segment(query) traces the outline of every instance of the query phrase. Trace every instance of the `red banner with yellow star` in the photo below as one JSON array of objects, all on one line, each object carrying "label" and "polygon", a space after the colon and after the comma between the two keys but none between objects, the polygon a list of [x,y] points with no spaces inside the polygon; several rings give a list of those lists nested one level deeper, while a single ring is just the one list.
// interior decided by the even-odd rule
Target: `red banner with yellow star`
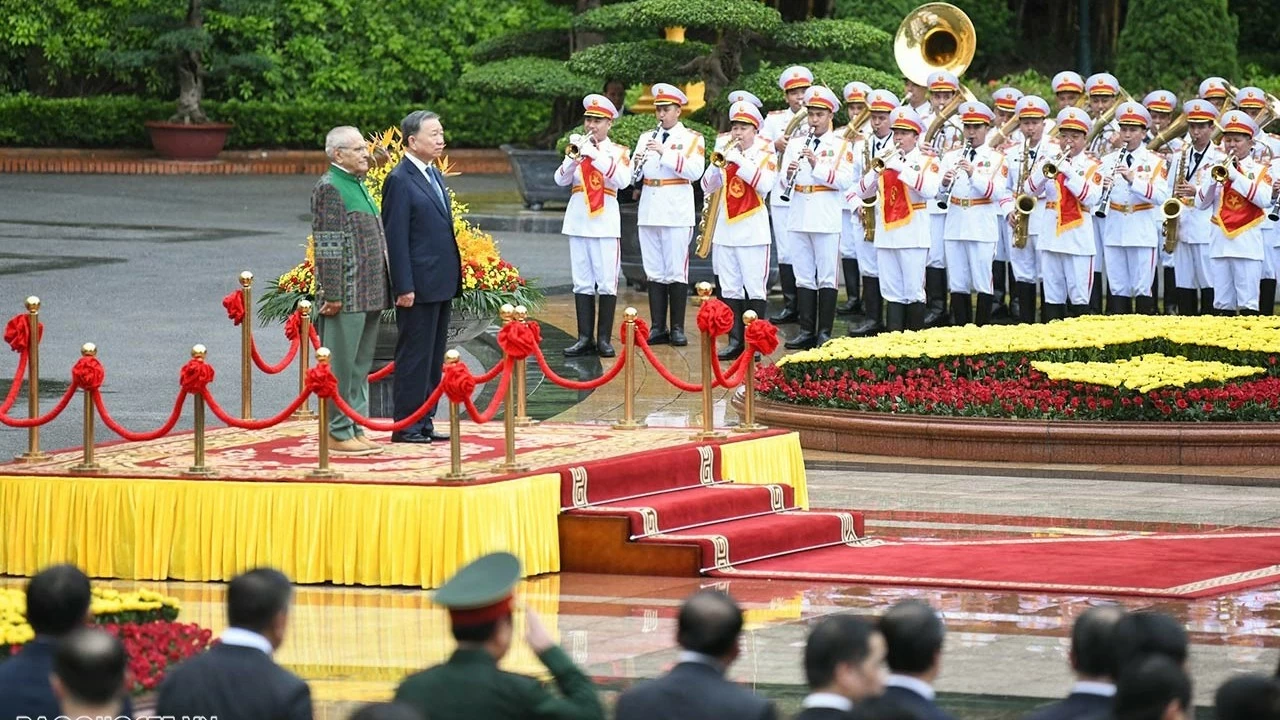
[{"label": "red banner with yellow star", "polygon": [[589,217],[595,217],[603,212],[605,205],[605,195],[604,178],[602,172],[595,168],[591,158],[583,158],[580,167],[584,185],[584,192],[587,204]]},{"label": "red banner with yellow star", "polygon": [[1246,196],[1235,190],[1231,181],[1227,181],[1222,191],[1222,197],[1219,206],[1212,219],[1213,223],[1222,229],[1228,239],[1233,239],[1242,233],[1261,223],[1264,213],[1262,209],[1248,200]]},{"label": "red banner with yellow star", "polygon": [[889,169],[881,173],[879,180],[880,201],[879,206],[884,229],[890,230],[910,224],[913,211],[907,186],[899,178],[899,170]]},{"label": "red banner with yellow star", "polygon": [[730,163],[724,168],[725,182],[725,204],[727,221],[731,223],[749,216],[763,207],[763,203],[757,191],[738,176],[738,168],[736,164]]}]

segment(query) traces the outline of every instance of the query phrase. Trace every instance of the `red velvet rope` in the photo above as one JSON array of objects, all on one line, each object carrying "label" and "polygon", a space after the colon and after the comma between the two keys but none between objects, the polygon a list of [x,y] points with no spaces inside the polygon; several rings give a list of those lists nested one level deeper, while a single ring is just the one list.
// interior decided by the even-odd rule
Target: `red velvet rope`
[{"label": "red velvet rope", "polygon": [[533,354],[536,348],[540,345],[542,338],[539,323],[532,321],[524,322],[509,322],[500,329],[497,338],[499,345],[507,355],[516,360],[522,360]]},{"label": "red velvet rope", "polygon": [[505,399],[512,375],[510,371],[512,367],[512,360],[508,358],[500,366],[502,370],[501,379],[494,395],[485,411],[480,414],[469,395],[464,403],[469,416],[475,422],[479,424],[487,423],[495,417],[500,406]]},{"label": "red velvet rope", "polygon": [[714,378],[714,386],[731,389],[739,386],[744,380],[746,365],[751,350],[749,348],[738,357],[730,368],[727,374],[723,373],[718,358],[713,355],[712,366]]},{"label": "red velvet rope", "polygon": [[668,370],[654,354],[648,343],[647,333],[637,332],[636,341],[649,362],[659,374],[663,378],[678,389],[687,392],[700,392],[703,387],[699,384],[686,382],[677,377]]},{"label": "red velvet rope", "polygon": [[0,423],[12,427],[27,428],[45,425],[58,417],[67,406],[77,390],[76,385],[70,385],[55,407],[45,414],[34,418],[23,419],[10,417],[0,413]]},{"label": "red velvet rope", "polygon": [[[296,311],[285,321],[284,330],[287,339],[294,340],[298,337],[301,320],[301,311]],[[318,349],[321,345],[320,338],[314,324],[309,324],[309,335],[313,348]]]},{"label": "red velvet rope", "polygon": [[746,326],[745,339],[748,346],[763,355],[770,355],[777,349],[779,342],[777,328],[765,319],[761,318]]},{"label": "red velvet rope", "polygon": [[194,395],[203,395],[207,385],[213,381],[215,376],[214,368],[201,359],[193,358],[186,363],[180,370],[179,384],[183,392]]},{"label": "red velvet rope", "polygon": [[[555,384],[568,389],[580,391],[596,389],[613,380],[629,360],[627,350],[624,342],[622,352],[612,367],[599,378],[589,381],[574,381],[561,377],[550,368],[540,347],[535,347],[534,354],[540,367],[546,378]],[[641,337],[637,332],[637,338]]]},{"label": "red velvet rope", "polygon": [[703,302],[698,312],[696,322],[700,331],[710,335],[714,339],[729,332],[733,326],[735,320],[733,312],[722,300],[711,298]]},{"label": "red velvet rope", "polygon": [[234,290],[222,299],[222,304],[227,313],[228,317],[235,326],[240,326],[244,320],[245,316],[245,308],[243,300],[243,294],[241,290]]},{"label": "red velvet rope", "polygon": [[229,426],[243,429],[258,430],[265,429],[287,421],[292,414],[304,403],[311,393],[309,390],[305,390],[296,397],[290,405],[276,415],[269,418],[253,420],[246,420],[232,416],[223,409],[206,389],[203,394],[205,402],[210,411],[222,422]]},{"label": "red velvet rope", "polygon": [[[25,353],[29,347],[30,323],[28,315],[20,313],[12,317],[5,326],[3,338],[15,352]],[[42,341],[43,335],[43,323],[38,323],[38,332]]]},{"label": "red velvet rope", "polygon": [[102,385],[105,379],[105,371],[98,358],[91,356],[84,356],[79,359],[72,368],[72,382],[75,387],[91,391],[97,391]]},{"label": "red velvet rope", "polygon": [[[444,385],[443,381],[414,413],[398,421],[386,422],[372,419],[358,413],[347,403],[337,391],[336,380],[327,364],[322,364],[308,371],[308,388],[314,390],[319,397],[324,398],[323,392],[330,392],[329,382],[323,376],[333,379],[332,394],[327,398],[334,403],[335,407],[357,424],[372,430],[394,432],[403,430],[414,425],[426,415],[429,409],[433,408],[444,394]],[[450,366],[445,367],[445,375],[449,373]],[[465,366],[462,371],[466,372]]]},{"label": "red velvet rope", "polygon": [[[478,381],[461,362],[447,364],[444,368],[440,384],[451,403],[464,404],[473,394]],[[495,367],[502,368],[502,363]]]},{"label": "red velvet rope", "polygon": [[140,433],[132,432],[122,426],[113,419],[107,410],[100,391],[92,391],[94,404],[97,409],[99,416],[107,427],[123,439],[136,442],[154,440],[166,435],[171,431],[178,421],[188,393],[184,391],[179,392],[170,416],[162,426],[151,432]]},{"label": "red velvet rope", "polygon": [[300,345],[295,334],[289,349],[286,354],[279,363],[273,365],[265,362],[259,353],[255,338],[252,339],[251,347],[253,360],[256,366],[264,373],[270,375],[277,374],[288,368],[292,363],[298,352]]},{"label": "red velvet rope", "polygon": [[16,400],[23,383],[27,365],[27,354],[23,351],[19,356],[14,379],[10,387],[8,394],[2,403],[0,403],[0,415],[7,414]]},{"label": "red velvet rope", "polygon": [[391,375],[395,369],[395,363],[392,361],[379,370],[369,374],[367,378],[368,382],[377,382]]}]

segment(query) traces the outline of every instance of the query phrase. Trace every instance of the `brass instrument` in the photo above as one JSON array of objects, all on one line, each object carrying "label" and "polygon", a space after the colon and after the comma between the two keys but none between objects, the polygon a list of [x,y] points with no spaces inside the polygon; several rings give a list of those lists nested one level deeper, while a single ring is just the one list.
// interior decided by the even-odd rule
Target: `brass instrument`
[{"label": "brass instrument", "polygon": [[1020,119],[1015,114],[1012,118],[999,128],[988,141],[988,146],[994,149],[998,149],[1002,147],[1014,130],[1016,130]]},{"label": "brass instrument", "polygon": [[1086,137],[1085,142],[1087,148],[1092,148],[1095,141],[1113,120],[1120,105],[1125,102],[1132,102],[1134,98],[1121,86],[1112,105],[1097,118],[1094,121],[1093,126]]},{"label": "brass instrument", "polygon": [[575,135],[570,136],[570,140],[566,148],[566,156],[575,161],[581,159],[581,148],[586,142],[590,142],[593,146],[598,148],[599,144],[593,135]]},{"label": "brass instrument", "polygon": [[[807,119],[807,113],[803,107],[788,123],[783,132],[783,136],[788,141],[809,132],[809,125],[803,124]],[[776,163],[779,168],[782,167],[785,151],[785,143],[783,149],[776,151]]]},{"label": "brass instrument", "polygon": [[[723,184],[713,192],[704,196],[704,202],[699,223],[695,254],[700,258],[706,258],[710,251],[715,230],[718,223],[719,208],[726,183]],[[714,150],[711,155],[711,162],[714,167],[723,168],[727,163],[726,154],[729,148],[735,146],[742,149],[740,140],[734,140],[732,144],[726,146],[724,150]]]},{"label": "brass instrument", "polygon": [[1051,160],[1046,160],[1042,165],[1042,173],[1045,178],[1051,180],[1057,177],[1061,165],[1067,160],[1069,150],[1064,150],[1055,158]]},{"label": "brass instrument", "polygon": [[1239,168],[1239,160],[1231,156],[1210,168],[1210,175],[1213,180],[1220,184],[1227,182],[1229,174],[1228,162],[1238,170]]},{"label": "brass instrument", "polygon": [[1029,176],[1031,164],[1030,159],[1031,142],[1029,137],[1024,142],[1017,185],[1018,193],[1015,199],[1015,221],[1012,244],[1014,248],[1021,249],[1025,248],[1029,239],[1029,227],[1030,217],[1036,206],[1036,198],[1022,190]]},{"label": "brass instrument", "polygon": [[[635,186],[642,178],[644,165],[647,159],[648,149],[646,144],[639,149],[636,156],[632,158],[633,164],[633,170],[631,184]],[[654,130],[650,140],[656,140],[659,134],[663,129],[660,122]]]},{"label": "brass instrument", "polygon": [[1169,125],[1154,136],[1147,144],[1147,149],[1153,151],[1157,151],[1161,149],[1173,139],[1181,136],[1186,132],[1187,118],[1185,113],[1180,113]]},{"label": "brass instrument", "polygon": [[865,124],[870,117],[871,113],[869,107],[861,112],[851,120],[843,136],[844,140],[852,141],[862,136],[859,129]]},{"label": "brass instrument", "polygon": [[1112,179],[1112,185],[1104,190],[1099,201],[1099,205],[1094,214],[1099,218],[1106,218],[1109,212],[1111,191],[1114,187],[1114,179],[1120,165],[1126,163],[1127,157],[1131,154],[1130,151],[1122,147],[1119,151],[1116,159],[1111,168],[1109,177]]},{"label": "brass instrument", "polygon": [[[1183,203],[1177,197],[1172,197],[1161,205],[1161,212],[1165,236],[1164,251],[1171,254],[1176,248],[1179,238],[1180,217],[1183,210]],[[1176,186],[1182,179],[1188,164],[1191,147],[1191,143],[1187,142],[1179,159],[1177,173],[1174,177]]]},{"label": "brass instrument", "polygon": [[[953,177],[951,182],[945,188],[940,184],[939,190],[935,198],[936,203],[940,209],[948,209],[955,185],[955,174],[958,170],[952,169]],[[972,141],[966,137],[961,153],[962,158],[966,157],[972,148]]]},{"label": "brass instrument", "polygon": [[[927,86],[929,74],[944,69],[961,77],[972,61],[976,50],[976,33],[970,18],[959,7],[943,2],[932,2],[917,7],[902,20],[895,36],[894,49],[896,62],[903,75],[917,85]],[[975,101],[976,97],[962,83],[954,98],[937,113],[921,140],[927,145],[931,145],[935,137],[963,103]]]},{"label": "brass instrument", "polygon": [[[1255,119],[1260,131],[1280,116],[1280,100],[1273,95],[1264,91],[1264,98],[1268,107]],[[1235,98],[1240,89],[1227,82],[1226,87],[1228,94],[1227,102],[1232,105],[1232,109],[1237,109]],[[1211,140],[1215,145],[1219,142],[1223,133],[1221,126],[1217,126]],[[1228,111],[1224,105],[1223,114]]]},{"label": "brass instrument", "polygon": [[[875,234],[875,199],[861,198],[861,216],[864,232],[864,241],[869,242],[874,242]],[[872,139],[868,138],[864,144],[864,167],[870,167],[873,161],[872,152]]]},{"label": "brass instrument", "polygon": [[731,144],[727,146],[722,150],[713,150],[710,157],[710,161],[712,165],[718,168],[722,168],[727,164],[727,160],[726,156],[729,149],[736,147],[742,152],[741,140],[734,140]]},{"label": "brass instrument", "polygon": [[878,173],[883,172],[889,159],[896,155],[903,155],[895,142],[891,142],[889,146],[879,155],[874,157],[870,161],[870,168]]}]

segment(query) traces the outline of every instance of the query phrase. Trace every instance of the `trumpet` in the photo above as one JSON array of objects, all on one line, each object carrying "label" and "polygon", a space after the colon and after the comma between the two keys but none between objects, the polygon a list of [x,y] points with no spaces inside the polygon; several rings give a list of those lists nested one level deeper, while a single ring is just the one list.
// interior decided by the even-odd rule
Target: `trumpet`
[{"label": "trumpet", "polygon": [[[944,187],[940,186],[935,201],[940,209],[947,209],[955,186],[955,179],[954,174],[956,170],[952,169],[953,177],[951,182]],[[966,158],[972,147],[972,141],[966,138],[961,154],[961,158]]]},{"label": "trumpet", "polygon": [[1121,148],[1117,156],[1116,160],[1113,164],[1109,176],[1112,180],[1113,184],[1104,191],[1099,201],[1099,207],[1094,213],[1097,218],[1107,218],[1109,209],[1111,192],[1114,186],[1114,179],[1120,165],[1126,162],[1130,151],[1126,148]]},{"label": "trumpet", "polygon": [[570,136],[570,140],[566,148],[566,156],[572,160],[578,161],[581,157],[581,149],[588,141],[595,147],[599,147],[598,141],[591,135],[575,135]]},{"label": "trumpet", "polygon": [[733,148],[737,148],[741,152],[743,149],[740,140],[734,140],[731,144],[725,147],[724,150],[713,150],[710,157],[710,161],[713,166],[719,168],[723,168],[728,162],[726,156],[728,151]]},{"label": "trumpet", "polygon": [[1064,150],[1055,158],[1051,160],[1046,160],[1042,165],[1042,174],[1047,179],[1053,179],[1057,176],[1061,166],[1067,159],[1068,151]]},{"label": "trumpet", "polygon": [[1238,170],[1239,168],[1239,160],[1233,157],[1211,166],[1210,175],[1213,180],[1220,184],[1227,182],[1229,175],[1229,171],[1228,162]]},{"label": "trumpet", "polygon": [[[637,184],[642,178],[644,170],[644,165],[647,160],[648,149],[647,144],[639,149],[639,151],[633,161],[632,185]],[[659,134],[663,129],[661,124],[659,123],[650,137],[650,140],[656,140]]]},{"label": "trumpet", "polygon": [[881,154],[872,158],[870,162],[870,168],[877,172],[883,172],[888,161],[896,155],[902,158],[902,154],[896,142],[892,142]]}]

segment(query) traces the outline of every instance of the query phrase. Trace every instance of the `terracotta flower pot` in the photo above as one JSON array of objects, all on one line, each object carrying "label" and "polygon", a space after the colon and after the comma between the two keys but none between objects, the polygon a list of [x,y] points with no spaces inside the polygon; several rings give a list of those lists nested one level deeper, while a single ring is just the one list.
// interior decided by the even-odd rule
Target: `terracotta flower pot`
[{"label": "terracotta flower pot", "polygon": [[215,160],[224,147],[227,136],[233,125],[224,123],[184,124],[160,121],[146,121],[145,124],[154,148],[162,158],[178,160]]}]

